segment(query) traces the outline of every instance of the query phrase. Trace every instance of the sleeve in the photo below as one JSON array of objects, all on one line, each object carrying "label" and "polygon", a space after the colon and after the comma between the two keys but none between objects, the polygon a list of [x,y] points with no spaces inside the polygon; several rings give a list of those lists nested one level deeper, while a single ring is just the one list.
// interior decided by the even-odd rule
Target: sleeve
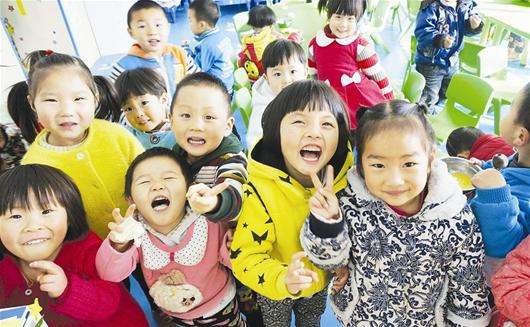
[{"label": "sleeve", "polygon": [[477,217],[484,240],[486,254],[493,257],[499,258],[503,258],[522,241],[525,235],[523,221],[529,219],[519,208],[518,199],[511,194],[510,188],[507,184],[505,187],[493,189],[477,189],[477,195],[471,202],[471,206],[476,217]]},{"label": "sleeve", "polygon": [[361,37],[359,37],[359,42],[357,48],[356,60],[359,67],[368,78],[376,82],[381,91],[381,92],[386,99],[391,100],[394,98],[392,88],[390,84],[389,79],[384,69],[380,63],[377,55],[373,47],[368,41]]},{"label": "sleeve", "polygon": [[342,266],[346,265],[349,259],[349,254],[352,244],[348,231],[348,223],[344,220],[342,213],[340,219],[332,221],[318,217],[310,213],[302,229],[300,237],[302,247],[307,254],[310,261],[312,261],[318,267],[330,271]]},{"label": "sleeve", "polygon": [[460,214],[462,223],[456,226],[462,231],[453,232],[451,237],[454,241],[461,233],[463,237],[451,258],[448,266],[447,301],[447,320],[454,325],[465,326],[488,326],[490,318],[490,309],[488,299],[489,292],[486,283],[483,272],[484,252],[481,233],[469,208],[467,208]]},{"label": "sleeve", "polygon": [[259,197],[251,187],[246,186],[245,194],[246,194],[245,200],[239,220],[235,231],[230,253],[230,257],[232,264],[232,270],[235,277],[246,286],[260,294],[272,300],[281,300],[294,297],[288,290],[284,281],[287,271],[287,264],[271,257],[270,253],[276,240],[276,229],[271,217],[268,214],[265,207],[261,203]]},{"label": "sleeve", "polygon": [[246,168],[247,162],[246,155],[242,152],[236,153],[228,153],[217,169],[216,176],[215,185],[219,184],[225,181],[230,185],[223,191],[219,195],[220,199],[218,208],[212,212],[205,214],[205,215],[209,220],[214,222],[235,220],[238,216],[241,210],[242,204],[242,187],[246,182],[248,176]]},{"label": "sleeve", "polygon": [[317,70],[316,61],[314,55],[314,47],[316,42],[314,37],[310,42],[309,44],[308,51],[308,72],[310,76],[316,76],[317,74]]},{"label": "sleeve", "polygon": [[51,305],[53,310],[81,321],[104,321],[116,313],[120,306],[122,290],[121,289],[122,285],[100,279],[97,274],[96,268],[94,263],[100,242],[99,238],[90,236],[86,241],[90,243],[88,247],[80,249],[82,272],[67,270],[65,272],[68,282],[66,289],[61,296],[56,299],[55,303]]},{"label": "sleeve", "polygon": [[195,59],[199,66],[201,70],[208,73],[212,68],[214,64],[216,58],[216,54],[211,47],[207,46],[202,46],[199,53],[197,53]]},{"label": "sleeve", "polygon": [[436,10],[434,5],[430,5],[425,8],[419,11],[416,21],[415,35],[418,43],[418,45],[428,45],[432,46],[436,48],[443,48],[443,41],[447,35],[439,32],[436,27],[437,23],[437,16],[435,10]]},{"label": "sleeve", "polygon": [[508,255],[506,261],[493,278],[493,293],[497,307],[503,315],[507,317],[519,326],[525,326],[530,325],[530,296],[530,237],[527,237],[517,248]]},{"label": "sleeve", "polygon": [[474,15],[478,15],[476,3],[473,0],[467,13],[467,18],[465,22],[465,27],[466,27],[465,31],[465,35],[468,36],[472,36],[478,34],[482,31],[484,24],[483,20],[476,29],[472,29],[470,23],[469,18]]},{"label": "sleeve", "polygon": [[185,55],[186,65],[186,75],[187,75],[201,71],[200,67],[197,65],[194,59],[190,54],[189,52],[185,51],[184,50]]},{"label": "sleeve", "polygon": [[133,245],[126,251],[122,253],[117,251],[112,247],[108,238],[106,238],[101,245],[95,258],[95,265],[99,276],[104,280],[115,282],[120,282],[128,277],[135,269],[139,260],[139,251],[137,247]]}]

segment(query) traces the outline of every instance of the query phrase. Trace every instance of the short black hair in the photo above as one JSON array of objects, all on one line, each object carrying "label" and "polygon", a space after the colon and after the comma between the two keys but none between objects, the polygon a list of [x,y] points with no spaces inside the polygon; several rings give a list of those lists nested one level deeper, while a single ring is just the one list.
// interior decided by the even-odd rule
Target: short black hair
[{"label": "short black hair", "polygon": [[195,17],[197,21],[203,21],[207,23],[212,26],[215,26],[220,17],[220,12],[219,5],[215,2],[211,0],[193,0],[189,6],[189,10],[193,10]]},{"label": "short black hair", "polygon": [[97,87],[99,95],[99,102],[95,114],[95,118],[107,120],[113,122],[119,122],[121,114],[121,107],[119,102],[117,93],[114,85],[110,79],[104,76],[98,75],[94,75],[94,81]]},{"label": "short black hair", "polygon": [[358,22],[363,15],[366,9],[367,5],[367,0],[319,0],[318,4],[318,8],[319,12],[326,11],[329,20],[333,14],[352,16],[355,16]]},{"label": "short black hair", "polygon": [[337,121],[339,134],[337,149],[329,163],[333,166],[335,174],[339,173],[341,169],[348,152],[351,138],[347,108],[343,101],[336,91],[324,82],[313,80],[303,80],[295,82],[284,88],[266,108],[263,114],[261,123],[263,130],[263,134],[262,143],[265,150],[269,155],[264,159],[268,165],[275,167],[287,172],[284,161],[281,146],[281,137],[280,130],[281,122],[286,115],[292,112],[308,110],[313,111],[329,110]]},{"label": "short black hair", "polygon": [[265,5],[257,5],[250,10],[248,15],[249,15],[248,23],[247,24],[255,28],[262,28],[268,26],[274,25],[277,19],[275,14],[273,10],[269,7]]},{"label": "short black hair", "polygon": [[173,109],[177,98],[179,93],[184,87],[191,86],[204,86],[216,89],[220,91],[223,95],[226,100],[226,105],[229,115],[231,115],[231,110],[230,106],[231,102],[231,96],[228,92],[226,87],[222,80],[215,76],[204,72],[198,72],[186,76],[177,84],[175,92],[172,99],[170,111],[173,113]]},{"label": "short black hair", "polygon": [[[3,172],[0,176],[0,215],[3,215],[15,208],[31,209],[31,194],[33,194],[41,209],[45,208],[51,203],[64,207],[67,215],[67,232],[65,237],[65,241],[76,240],[87,234],[89,230],[86,215],[79,189],[69,176],[60,170],[50,166],[39,164],[28,164],[14,167]],[[4,252],[5,248],[0,243],[0,254]]]},{"label": "short black hair", "polygon": [[162,6],[156,2],[151,0],[139,0],[134,3],[129,9],[127,13],[127,26],[130,27],[130,24],[132,20],[132,16],[135,12],[146,9],[160,9],[166,18],[164,10]]},{"label": "short black hair", "polygon": [[370,138],[384,130],[388,130],[392,128],[403,130],[423,131],[424,135],[426,150],[428,152],[435,149],[435,134],[433,129],[427,119],[427,107],[423,104],[410,103],[404,100],[392,100],[387,102],[382,102],[370,108],[360,108],[356,116],[358,125],[355,131],[355,144],[357,151],[356,169],[359,175],[364,177],[362,165],[362,156],[364,152],[366,144]]},{"label": "short black hair", "polygon": [[131,191],[133,179],[133,175],[136,168],[140,163],[148,159],[156,157],[164,157],[168,158],[172,160],[179,165],[181,172],[184,177],[186,183],[186,187],[190,187],[192,180],[191,171],[188,163],[183,157],[178,155],[175,151],[166,148],[160,147],[154,147],[147,150],[136,157],[132,162],[128,168],[125,177],[124,196],[127,198],[131,198]]},{"label": "short black hair", "polygon": [[147,94],[154,95],[158,97],[162,96],[163,94],[167,92],[165,81],[162,76],[153,69],[149,68],[135,68],[137,69],[127,70],[119,75],[115,82],[115,87],[117,92],[120,105],[124,105],[130,97],[137,96],[141,96]]},{"label": "short black hair", "polygon": [[447,139],[446,143],[446,147],[447,153],[451,156],[456,156],[460,153],[466,151],[470,151],[473,145],[481,136],[485,135],[485,133],[479,129],[474,127],[462,127],[456,129],[451,132]]},{"label": "short black hair", "polygon": [[262,64],[265,71],[269,68],[272,68],[286,62],[292,58],[298,59],[301,63],[305,65],[307,61],[307,57],[301,45],[291,40],[285,39],[278,39],[268,44],[264,50],[262,57]]},{"label": "short black hair", "polygon": [[521,101],[519,104],[519,108],[516,108],[517,112],[515,122],[522,125],[526,130],[530,132],[530,83],[528,83],[521,89],[520,94]]}]

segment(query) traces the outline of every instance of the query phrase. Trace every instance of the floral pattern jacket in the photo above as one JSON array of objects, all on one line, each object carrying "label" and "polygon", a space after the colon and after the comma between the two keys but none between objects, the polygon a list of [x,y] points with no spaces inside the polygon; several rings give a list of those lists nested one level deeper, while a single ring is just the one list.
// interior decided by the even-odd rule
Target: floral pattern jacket
[{"label": "floral pattern jacket", "polygon": [[325,220],[311,215],[304,225],[301,234],[301,243],[310,260],[324,269],[331,270],[347,264],[349,271],[349,278],[343,289],[331,296],[333,309],[338,319],[346,326],[487,326],[490,318],[490,309],[487,299],[489,293],[483,275],[484,252],[481,234],[476,220],[455,180],[451,176],[443,162],[435,161],[432,165],[424,203],[419,213],[410,217],[400,217],[383,202],[374,196],[367,190],[364,182],[352,168],[348,174],[348,187],[338,194],[341,210],[341,219],[333,221]]}]

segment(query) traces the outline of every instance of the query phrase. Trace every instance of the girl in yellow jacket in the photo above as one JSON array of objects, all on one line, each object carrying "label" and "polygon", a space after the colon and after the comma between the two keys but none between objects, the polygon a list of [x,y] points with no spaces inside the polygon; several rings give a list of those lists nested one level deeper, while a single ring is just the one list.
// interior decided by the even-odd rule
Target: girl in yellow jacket
[{"label": "girl in yellow jacket", "polygon": [[262,119],[263,137],[252,150],[248,166],[249,178],[242,209],[231,247],[231,257],[234,275],[244,284],[256,292],[266,326],[289,326],[293,309],[296,316],[297,326],[318,326],[326,304],[326,290],[329,280],[328,274],[305,259],[300,242],[300,230],[309,212],[308,200],[315,191],[309,174],[321,172],[328,163],[334,167],[334,191],[338,192],[346,186],[346,173],[352,164],[352,156],[349,149],[349,130],[346,110],[339,96],[327,84],[316,81],[299,81],[285,88],[267,107]]}]

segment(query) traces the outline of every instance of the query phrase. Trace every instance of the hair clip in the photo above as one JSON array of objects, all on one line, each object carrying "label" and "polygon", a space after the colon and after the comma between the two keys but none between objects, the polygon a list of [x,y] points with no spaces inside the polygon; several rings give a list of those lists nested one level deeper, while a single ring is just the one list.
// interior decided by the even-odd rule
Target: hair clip
[{"label": "hair clip", "polygon": [[49,49],[46,49],[44,54],[46,57],[52,55],[54,53],[53,50]]}]

